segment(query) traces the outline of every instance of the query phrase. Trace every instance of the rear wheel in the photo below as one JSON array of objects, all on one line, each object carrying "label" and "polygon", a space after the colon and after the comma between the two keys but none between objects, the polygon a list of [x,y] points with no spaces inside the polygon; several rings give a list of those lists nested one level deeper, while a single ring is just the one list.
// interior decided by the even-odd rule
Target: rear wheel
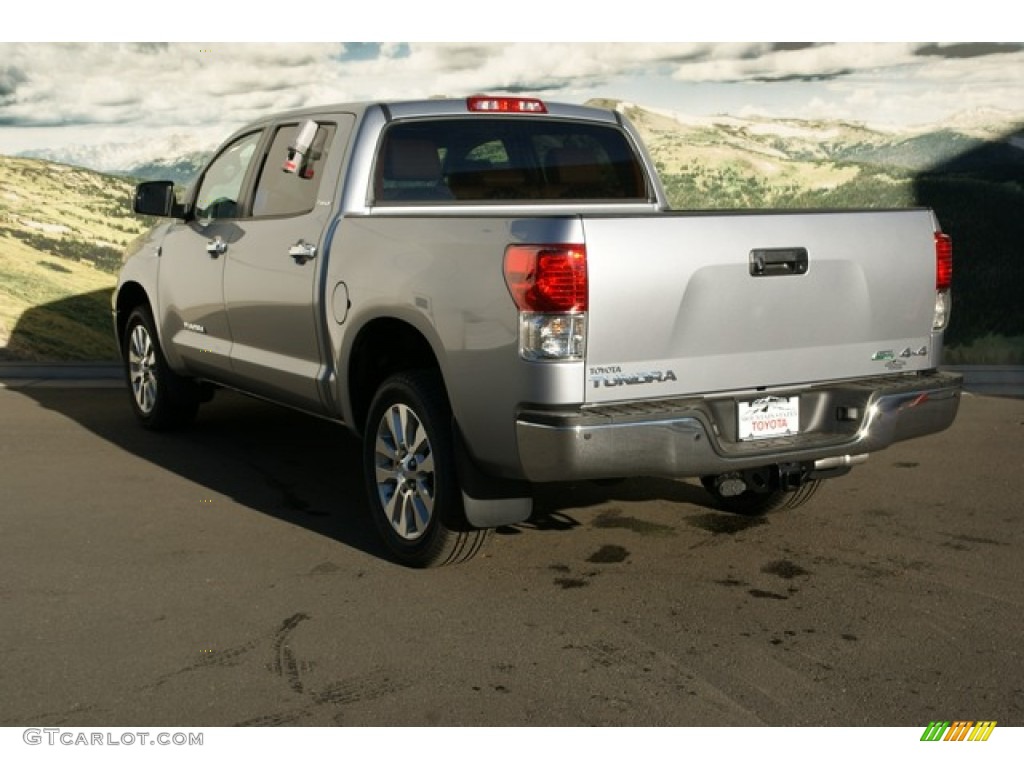
[{"label": "rear wheel", "polygon": [[169,429],[189,423],[196,415],[201,395],[200,388],[195,382],[177,375],[168,367],[157,337],[151,313],[146,307],[140,306],[131,311],[127,321],[122,346],[126,376],[130,389],[133,409],[140,422],[147,428],[157,430]]},{"label": "rear wheel", "polygon": [[808,480],[795,489],[785,490],[777,488],[761,491],[745,490],[737,494],[723,494],[721,478],[712,475],[700,478],[704,487],[714,498],[718,507],[725,511],[748,516],[757,516],[777,511],[795,509],[810,500],[820,487],[822,480]]},{"label": "rear wheel", "polygon": [[430,567],[468,561],[480,551],[488,531],[473,528],[466,522],[455,468],[451,411],[439,375],[430,371],[416,371],[393,376],[381,385],[370,407],[364,435],[364,473],[373,519],[388,548],[401,563],[415,567]]}]

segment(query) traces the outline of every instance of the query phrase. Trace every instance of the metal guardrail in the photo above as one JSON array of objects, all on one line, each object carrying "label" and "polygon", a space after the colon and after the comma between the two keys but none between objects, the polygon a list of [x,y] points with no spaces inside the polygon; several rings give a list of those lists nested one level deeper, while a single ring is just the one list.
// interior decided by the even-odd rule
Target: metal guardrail
[{"label": "metal guardrail", "polygon": [[965,379],[964,387],[966,391],[984,395],[1014,396],[1019,397],[1024,396],[1024,366],[976,365],[959,365],[957,366],[943,366],[943,370],[961,373]]},{"label": "metal guardrail", "polygon": [[15,388],[40,386],[59,387],[113,387],[124,386],[124,373],[122,365],[117,362],[63,362],[51,363],[29,362],[6,362],[0,362],[0,386],[9,386]]},{"label": "metal guardrail", "polygon": [[115,361],[84,361],[82,362],[0,362],[0,378],[7,379],[42,378],[71,379],[97,379],[120,378],[123,374],[122,364]]}]

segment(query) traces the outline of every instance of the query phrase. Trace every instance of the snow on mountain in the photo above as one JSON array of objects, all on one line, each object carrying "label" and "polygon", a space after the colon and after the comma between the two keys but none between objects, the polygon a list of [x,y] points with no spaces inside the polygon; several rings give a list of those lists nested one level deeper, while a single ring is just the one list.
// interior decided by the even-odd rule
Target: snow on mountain
[{"label": "snow on mountain", "polygon": [[215,149],[219,136],[212,141],[200,135],[175,133],[160,137],[149,137],[137,141],[89,145],[79,143],[51,149],[42,149],[23,152],[20,156],[44,159],[107,173],[122,174],[132,174],[136,169],[152,166],[163,166],[172,167],[184,163],[192,165]]},{"label": "snow on mountain", "polygon": [[1002,139],[1012,134],[1019,134],[1024,132],[1024,115],[995,108],[977,108],[956,113],[944,122],[942,126],[932,126],[932,129],[944,128],[958,130],[973,137],[989,140],[995,140]]}]

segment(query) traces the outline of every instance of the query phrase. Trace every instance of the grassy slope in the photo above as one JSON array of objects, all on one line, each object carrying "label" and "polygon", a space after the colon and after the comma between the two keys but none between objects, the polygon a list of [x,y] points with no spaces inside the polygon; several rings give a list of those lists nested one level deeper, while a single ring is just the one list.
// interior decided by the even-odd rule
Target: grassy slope
[{"label": "grassy slope", "polygon": [[43,254],[10,237],[0,237],[0,360],[100,360],[117,358],[109,317],[109,297],[113,288],[114,276],[87,263],[76,263]]},{"label": "grassy slope", "polygon": [[0,360],[97,360],[117,357],[109,322],[109,301],[122,248],[145,229],[148,224],[130,213],[131,184],[124,180],[76,168],[35,160],[0,157]]}]

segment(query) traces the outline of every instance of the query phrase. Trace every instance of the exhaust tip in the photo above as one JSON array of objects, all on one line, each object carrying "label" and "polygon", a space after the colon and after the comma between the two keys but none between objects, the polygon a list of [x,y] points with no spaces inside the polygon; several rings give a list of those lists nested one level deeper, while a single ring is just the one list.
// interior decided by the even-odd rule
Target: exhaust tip
[{"label": "exhaust tip", "polygon": [[813,468],[817,471],[852,467],[866,462],[869,458],[869,454],[861,454],[857,455],[846,455],[816,460]]}]

